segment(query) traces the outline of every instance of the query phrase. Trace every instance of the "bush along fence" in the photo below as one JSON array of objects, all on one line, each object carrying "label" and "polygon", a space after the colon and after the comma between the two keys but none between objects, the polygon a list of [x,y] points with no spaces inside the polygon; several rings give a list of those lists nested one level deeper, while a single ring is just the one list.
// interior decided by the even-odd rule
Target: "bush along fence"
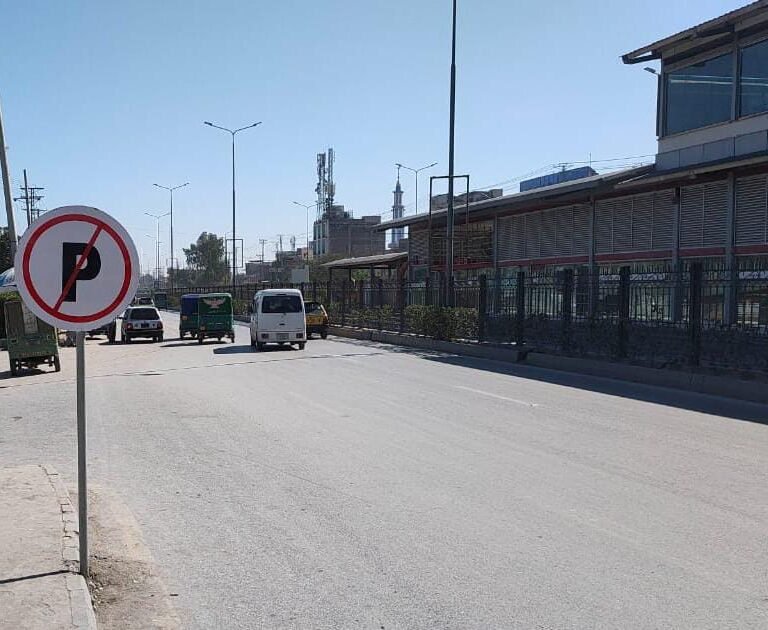
[{"label": "bush along fence", "polygon": [[[481,276],[476,280],[453,283],[409,283],[340,281],[329,284],[312,283],[294,286],[302,290],[306,300],[319,300],[325,305],[333,325],[373,329],[426,336],[437,339],[504,344],[568,356],[619,360],[647,366],[710,367],[768,374],[768,269],[706,269],[699,263],[692,263],[681,269],[634,271],[628,265],[611,272],[592,273],[585,269],[532,272],[518,271],[513,277],[494,281]],[[269,285],[242,285],[235,288],[235,313],[244,315],[254,292]],[[231,291],[231,287],[177,288],[171,298],[186,292]]]}]

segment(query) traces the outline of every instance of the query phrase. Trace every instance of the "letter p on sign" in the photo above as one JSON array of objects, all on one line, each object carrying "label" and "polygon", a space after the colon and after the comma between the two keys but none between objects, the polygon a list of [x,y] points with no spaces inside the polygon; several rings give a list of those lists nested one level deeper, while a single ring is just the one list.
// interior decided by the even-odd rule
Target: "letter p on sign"
[{"label": "letter p on sign", "polygon": [[50,211],[30,226],[21,239],[15,262],[15,274],[20,293],[29,309],[46,322],[63,329],[88,331],[113,321],[130,303],[138,285],[138,256],[134,245],[126,230],[110,216],[98,209],[81,206],[67,206]]}]

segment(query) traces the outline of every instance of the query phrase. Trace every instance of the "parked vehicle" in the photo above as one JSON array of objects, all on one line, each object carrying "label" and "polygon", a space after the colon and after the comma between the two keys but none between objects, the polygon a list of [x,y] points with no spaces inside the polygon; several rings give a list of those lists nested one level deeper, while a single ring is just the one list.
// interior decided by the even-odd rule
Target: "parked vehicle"
[{"label": "parked vehicle", "polygon": [[163,324],[159,313],[154,306],[132,306],[127,309],[122,317],[121,328],[121,338],[124,343],[128,343],[137,338],[148,338],[153,341],[163,341]]},{"label": "parked vehicle", "polygon": [[305,306],[307,340],[311,338],[313,334],[319,334],[323,340],[327,338],[329,323],[329,317],[322,303],[315,301],[306,301]]},{"label": "parked vehicle", "polygon": [[106,335],[109,339],[110,328],[114,323],[109,323],[102,326],[87,332],[87,336],[90,338],[101,335]]},{"label": "parked vehicle", "polygon": [[24,304],[21,299],[4,301],[4,311],[7,341],[7,346],[10,362],[10,369],[12,376],[17,376],[23,368],[33,369],[43,364],[53,367],[56,372],[60,371],[60,362],[58,350],[58,336],[55,328],[35,316]]},{"label": "parked vehicle", "polygon": [[228,337],[234,344],[235,338],[234,329],[233,308],[231,295],[227,293],[212,293],[198,295],[197,304],[197,313],[198,326],[197,337],[198,341],[201,345],[205,338],[216,338],[220,341],[223,337]]},{"label": "parked vehicle", "polygon": [[196,338],[198,333],[198,302],[199,294],[183,294],[180,299],[180,311],[179,334],[180,339],[184,338],[186,334],[190,334],[191,337]]},{"label": "parked vehicle", "polygon": [[270,289],[257,292],[249,309],[250,313],[250,331],[251,345],[261,350],[268,343],[297,345],[300,350],[305,349],[306,337],[306,323],[302,293],[295,289]]},{"label": "parked vehicle", "polygon": [[165,292],[155,292],[152,297],[155,306],[160,309],[167,309],[168,304],[167,293]]}]

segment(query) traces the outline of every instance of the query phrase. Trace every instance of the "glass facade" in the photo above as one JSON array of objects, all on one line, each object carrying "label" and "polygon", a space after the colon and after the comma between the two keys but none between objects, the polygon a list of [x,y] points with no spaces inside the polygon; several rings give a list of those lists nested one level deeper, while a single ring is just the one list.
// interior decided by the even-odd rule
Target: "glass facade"
[{"label": "glass facade", "polygon": [[742,116],[768,111],[768,40],[741,49],[740,103],[740,112]]},{"label": "glass facade", "polygon": [[665,73],[666,87],[666,109],[665,128],[666,134],[678,133],[730,120],[732,116],[732,103],[734,82],[733,71],[733,55],[730,53]]}]

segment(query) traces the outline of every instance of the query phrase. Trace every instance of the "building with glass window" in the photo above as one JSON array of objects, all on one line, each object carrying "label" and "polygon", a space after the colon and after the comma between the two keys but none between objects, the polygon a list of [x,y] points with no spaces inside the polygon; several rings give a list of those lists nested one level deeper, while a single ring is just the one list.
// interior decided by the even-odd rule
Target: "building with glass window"
[{"label": "building with glass window", "polygon": [[[636,66],[659,61],[657,123],[658,150],[653,164],[605,174],[585,173],[583,177],[472,203],[456,208],[454,235],[454,268],[458,281],[483,275],[499,280],[514,275],[518,270],[574,268],[577,278],[598,272],[612,273],[621,265],[650,273],[684,269],[694,259],[713,269],[768,269],[768,0],[761,0],[623,55],[624,63]],[[446,210],[429,212],[383,223],[378,230],[409,227],[409,274],[412,281],[439,278],[445,267]]]}]

